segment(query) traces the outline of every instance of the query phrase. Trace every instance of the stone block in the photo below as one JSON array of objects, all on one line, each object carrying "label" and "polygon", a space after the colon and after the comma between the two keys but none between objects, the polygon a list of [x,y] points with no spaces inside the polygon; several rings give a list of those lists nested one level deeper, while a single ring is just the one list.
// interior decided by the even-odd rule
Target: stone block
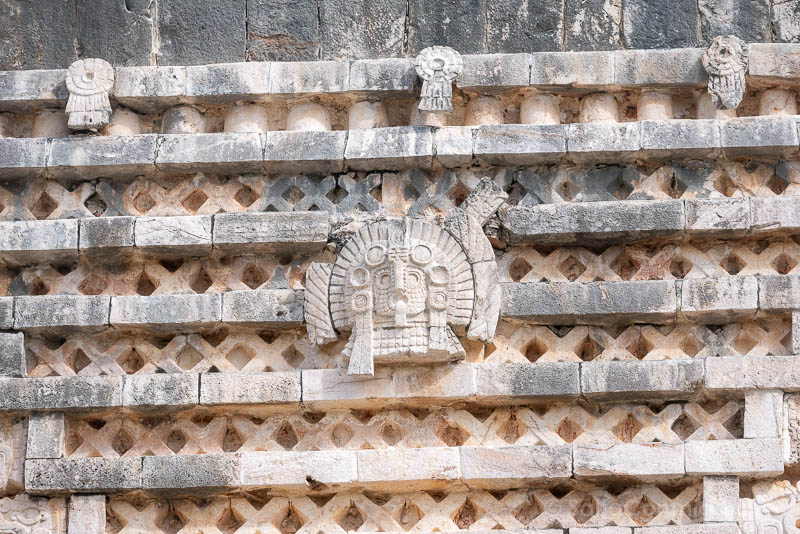
[{"label": "stone block", "polygon": [[800,359],[793,356],[749,356],[747,357],[733,357],[711,358],[706,361],[706,370],[705,387],[711,391],[725,392],[759,390],[768,390],[800,391]]},{"label": "stone block", "polygon": [[688,359],[690,360],[594,361],[581,363],[581,387],[584,397],[595,399],[631,399],[666,398],[687,399],[698,393],[703,385],[704,373],[704,365],[701,359]]},{"label": "stone block", "polygon": [[[73,4],[66,2],[52,2],[52,0],[34,0],[23,4],[5,3],[2,10],[3,23],[0,29],[0,70],[37,69],[65,68],[76,59],[77,51],[71,43],[72,37],[75,33],[76,23]],[[66,46],[65,36],[70,36],[70,46]]]},{"label": "stone block", "polygon": [[121,407],[122,377],[101,376],[91,377],[79,377],[12,378],[0,379],[0,412],[87,410],[91,409]]},{"label": "stone block", "polygon": [[777,196],[764,198],[750,198],[752,214],[752,227],[754,233],[763,232],[775,233],[780,232],[794,232],[800,230],[800,197],[790,196]]},{"label": "stone block", "polygon": [[122,217],[107,217],[85,218],[80,220],[80,232],[79,247],[81,252],[107,259],[109,254],[113,256],[124,251],[129,252],[135,246],[134,229],[136,217],[126,216]]},{"label": "stone block", "polygon": [[267,328],[295,328],[303,325],[303,290],[247,290],[227,292],[223,294],[222,311],[222,321],[226,323]]},{"label": "stone block", "polygon": [[38,221],[16,221],[0,222],[0,259],[13,264],[21,264],[45,262],[60,259],[70,259],[76,257],[78,252],[78,221],[69,219],[57,219]]},{"label": "stone block", "polygon": [[141,474],[141,487],[146,490],[157,490],[161,492],[180,493],[210,492],[214,490],[234,488],[241,484],[242,472],[238,454],[232,453],[181,455],[167,456],[147,456],[136,459],[142,463]]},{"label": "stone block", "polygon": [[275,0],[268,2],[251,2],[247,4],[247,51],[246,56],[248,61],[310,61],[319,59],[320,45],[320,16],[318,3],[314,0]]},{"label": "stone block", "polygon": [[520,486],[539,481],[568,480],[572,474],[572,445],[561,445],[559,446],[524,446],[502,447],[459,447],[461,472],[462,479],[468,486],[486,489],[501,489]]},{"label": "stone block", "polygon": [[705,476],[703,479],[703,518],[704,522],[735,522],[738,518],[739,494],[739,481],[738,477],[732,476]]},{"label": "stone block", "polygon": [[0,297],[0,328],[5,329],[12,329],[14,325],[14,297]]},{"label": "stone block", "polygon": [[21,71],[0,71],[0,102],[5,110],[28,106],[33,100],[42,105],[63,105],[68,97],[65,81],[65,70],[23,70]]},{"label": "stone block", "polygon": [[74,30],[75,40],[75,48],[80,51],[80,58],[102,58],[115,67],[120,66],[149,65],[155,52],[154,48],[155,32],[155,8],[148,5],[143,9],[138,9],[133,2],[114,1],[98,3],[91,0],[76,0],[73,8],[76,16],[77,25]]},{"label": "stone block", "polygon": [[570,527],[568,530],[569,534],[632,534],[632,527],[614,526],[607,526],[605,527],[597,527],[575,528]]},{"label": "stone block", "polygon": [[321,0],[318,4],[318,13],[320,29],[320,59],[376,58],[383,57],[396,57],[404,55],[404,43],[406,19],[406,3],[393,0],[381,0],[370,2],[354,2],[347,0]]},{"label": "stone block", "polygon": [[335,173],[343,171],[347,135],[347,131],[270,131],[265,134],[266,148],[264,154],[264,164],[267,172],[271,174],[318,174]]},{"label": "stone block", "polygon": [[307,490],[320,488],[324,490],[327,485],[350,485],[358,480],[356,451],[343,451],[328,450],[324,451],[282,452],[241,452],[242,487],[246,488],[251,487],[272,487]]},{"label": "stone block", "polygon": [[62,458],[64,454],[65,432],[65,418],[64,413],[32,413],[28,421],[27,450],[25,455],[27,459]]},{"label": "stone block", "polygon": [[544,88],[555,86],[566,86],[596,88],[601,88],[614,84],[614,53],[607,51],[599,51],[597,52],[545,52],[532,54],[531,75],[530,84]]},{"label": "stone block", "polygon": [[707,84],[707,75],[701,61],[701,56],[705,49],[695,48],[678,48],[665,50],[621,50],[614,52],[614,74],[615,84],[626,86],[635,85],[666,86],[699,86]]},{"label": "stone block", "polygon": [[136,217],[134,230],[135,246],[147,252],[162,255],[183,257],[190,255],[209,254],[212,248],[212,216],[147,217]]},{"label": "stone block", "polygon": [[69,503],[69,521],[67,534],[104,534],[106,531],[106,499],[105,495],[75,495],[70,498]]},{"label": "stone block", "polygon": [[745,197],[739,198],[703,199],[685,199],[686,227],[690,234],[699,236],[714,235],[735,236],[745,234],[751,227],[751,218],[750,199]]},{"label": "stone block", "polygon": [[[700,28],[703,39],[703,44],[709,44],[714,37],[721,35],[735,35],[748,43],[771,41],[774,36],[770,18],[773,3],[768,0],[699,0],[697,4],[700,17]],[[692,32],[696,31],[694,24],[694,17],[692,17]],[[695,4],[691,4],[693,11]]]},{"label": "stone block", "polygon": [[324,248],[327,242],[330,229],[327,212],[262,212],[258,213],[225,213],[215,215],[213,234],[214,247],[226,253],[301,253],[318,251]]},{"label": "stone block", "polygon": [[208,373],[200,375],[200,404],[207,405],[230,405],[299,403],[301,399],[301,381],[299,372],[266,372],[262,373]]},{"label": "stone block", "polygon": [[270,81],[271,85],[270,92],[276,94],[333,93],[346,91],[348,87],[349,71],[349,66],[348,62],[324,61],[315,61],[311,62],[276,62],[271,64]]},{"label": "stone block", "polygon": [[409,490],[446,487],[461,477],[459,447],[440,447],[438,448],[401,448],[362,450],[356,451],[358,480],[361,484],[378,486],[382,488]]},{"label": "stone block", "polygon": [[159,63],[170,65],[201,65],[206,64],[245,61],[246,43],[246,0],[208,0],[201,4],[185,0],[159,0],[158,11]]},{"label": "stone block", "polygon": [[776,438],[699,441],[689,441],[685,442],[686,454],[686,474],[690,476],[721,475],[731,475],[753,477],[762,477],[779,475],[783,473],[783,456],[781,440]]},{"label": "stone block", "polygon": [[[752,78],[759,78],[766,82],[779,82],[793,75],[800,67],[800,45],[793,43],[789,44],[767,43],[755,43],[749,43],[749,62],[748,75]],[[792,17],[785,16],[780,18],[784,23]],[[774,8],[777,14],[779,5],[775,4]],[[785,5],[791,5],[793,2],[786,2]]]},{"label": "stone block", "polygon": [[774,275],[759,277],[759,309],[766,312],[773,313],[790,313],[800,308],[800,276],[792,275]]},{"label": "stone block", "polygon": [[190,99],[195,98],[199,100],[212,99],[217,102],[231,100],[248,100],[268,94],[270,90],[270,75],[271,63],[252,61],[244,63],[233,63],[197,66],[189,66],[186,70],[186,80],[185,95]]},{"label": "stone block", "polygon": [[569,125],[567,146],[569,159],[577,164],[600,163],[619,163],[635,160],[639,154],[640,148],[640,124],[646,123],[631,122],[629,123],[575,123]]},{"label": "stone block", "polygon": [[621,12],[620,3],[611,3],[600,0],[575,0],[565,4],[564,20],[563,24],[565,29],[566,49],[578,51],[595,50],[613,50],[621,47],[620,38]]},{"label": "stone block", "polygon": [[157,154],[155,164],[159,171],[166,173],[203,172],[216,173],[257,173],[264,172],[262,136],[257,133],[209,133],[207,134],[167,134],[159,137]]},{"label": "stone block", "polygon": [[632,534],[742,534],[739,526],[735,523],[706,523],[704,524],[674,525],[642,527],[635,527]]},{"label": "stone block", "polygon": [[614,444],[589,444],[573,445],[573,467],[575,477],[581,479],[612,479],[616,477],[627,477],[643,481],[666,482],[684,477],[684,444],[649,443],[645,444],[623,443]]},{"label": "stone block", "polygon": [[531,55],[526,53],[519,53],[515,54],[483,54],[463,56],[464,65],[461,74],[455,79],[456,86],[464,90],[472,90],[491,91],[511,87],[525,87],[529,85],[530,75]]},{"label": "stone block", "polygon": [[649,240],[656,237],[674,234],[683,231],[685,226],[683,202],[679,200],[648,200],[643,201],[566,203],[516,207],[500,214],[505,236],[509,243],[520,244],[557,243],[561,245],[587,245],[596,246],[601,242],[608,244]]},{"label": "stone block", "polygon": [[52,332],[70,330],[96,331],[108,325],[110,301],[111,297],[106,296],[53,295],[55,296],[24,296],[15,298],[14,329],[29,331],[40,331],[45,330]]},{"label": "stone block", "polygon": [[731,157],[761,155],[787,155],[798,151],[798,136],[796,120],[788,117],[774,116],[765,116],[763,117],[748,117],[724,120],[720,122],[721,142],[725,155]]},{"label": "stone block", "polygon": [[473,153],[473,134],[475,129],[471,127],[445,127],[434,130],[434,148],[435,160],[441,165],[446,168],[467,167],[471,165]]},{"label": "stone block", "polygon": [[626,48],[637,49],[665,49],[697,46],[697,7],[696,0],[674,0],[669,4],[644,0],[632,0],[622,3],[622,31]]},{"label": "stone block", "polygon": [[124,105],[140,111],[153,111],[161,106],[178,104],[180,98],[185,94],[186,80],[186,66],[163,66],[161,67],[131,67],[115,69],[115,86],[113,92],[115,100]]},{"label": "stone block", "polygon": [[510,363],[500,364],[492,364],[486,363],[476,366],[476,377],[477,395],[482,402],[501,403],[509,403],[513,404],[534,401],[568,400],[580,396],[579,363],[540,362],[535,365]]},{"label": "stone block", "polygon": [[173,294],[142,296],[115,296],[111,298],[110,325],[118,327],[134,327],[151,328],[157,330],[193,329],[212,325],[219,322],[222,316],[222,295],[218,293],[209,293],[205,294]]},{"label": "stone block", "polygon": [[800,311],[795,311],[797,312],[792,312],[792,353],[795,355],[800,355]]},{"label": "stone block", "polygon": [[54,495],[60,494],[94,492],[101,493],[117,493],[121,491],[139,489],[142,470],[142,458],[111,458],[89,457],[87,458],[38,459],[27,460],[25,464],[25,489],[27,493]]},{"label": "stone block", "polygon": [[[7,377],[24,377],[26,374],[26,358],[24,342],[24,335],[20,332],[0,332],[0,376]],[[10,319],[12,308],[8,305],[8,314]],[[0,317],[0,325],[6,322]],[[3,327],[10,327],[9,324]]]},{"label": "stone block", "polygon": [[156,374],[141,374],[123,376],[122,401],[123,406],[135,409],[154,409],[158,410],[186,408],[197,405],[199,397],[199,384],[200,380],[197,374],[191,373],[160,373]]},{"label": "stone block", "polygon": [[415,56],[426,47],[439,45],[451,47],[463,54],[479,54],[485,52],[485,41],[487,4],[486,0],[455,0],[444,2],[437,0],[409,0],[408,5],[408,55]]},{"label": "stone block", "polygon": [[688,279],[683,281],[681,295],[681,314],[692,320],[701,320],[707,323],[717,323],[728,322],[732,319],[737,318],[754,316],[759,306],[759,284],[757,278],[752,276],[727,276],[722,278]]},{"label": "stone block", "polygon": [[566,155],[569,125],[493,125],[479,127],[476,132],[473,151],[474,157],[478,160],[489,164],[504,165],[527,165],[558,162]]},{"label": "stone block", "polygon": [[405,403],[428,405],[437,400],[447,399],[448,403],[458,400],[465,400],[475,396],[476,391],[475,372],[475,366],[459,364],[432,368],[423,366],[395,370],[393,374],[393,387],[392,397]]},{"label": "stone block", "polygon": [[395,386],[391,369],[383,367],[377,369],[373,377],[349,376],[344,369],[318,369],[302,371],[302,380],[303,386],[302,399],[305,406],[316,409],[328,409],[345,406],[355,408],[362,408],[373,407],[378,403],[385,403],[394,398]]},{"label": "stone block", "polygon": [[413,60],[408,58],[383,58],[379,59],[360,59],[350,62],[349,91],[378,92],[383,96],[392,91],[408,93],[414,90],[417,75],[413,64]]},{"label": "stone block", "polygon": [[781,436],[783,423],[783,391],[747,391],[745,393],[744,438],[777,438]]},{"label": "stone block", "polygon": [[486,24],[487,52],[492,53],[510,52],[551,51],[560,49],[562,39],[563,17],[563,6],[556,2],[539,4],[521,3],[515,0],[496,0],[490,3],[486,13],[487,19]]},{"label": "stone block", "polygon": [[674,321],[677,307],[674,282],[663,280],[647,281],[622,281],[579,283],[504,283],[501,316],[507,319],[543,324],[626,324],[634,322],[665,322]]},{"label": "stone block", "polygon": [[46,138],[10,138],[0,137],[0,178],[36,177],[45,171],[47,163],[47,157],[50,140]]},{"label": "stone block", "polygon": [[639,123],[641,127],[641,143],[643,156],[650,159],[679,159],[710,158],[719,155],[721,147],[720,122],[715,120],[689,119],[682,120],[644,121]]},{"label": "stone block", "polygon": [[387,170],[421,169],[430,168],[433,154],[433,135],[432,128],[423,126],[410,126],[406,127],[397,127],[351,130],[348,137],[345,155],[345,164],[348,169],[367,171],[378,169]]}]

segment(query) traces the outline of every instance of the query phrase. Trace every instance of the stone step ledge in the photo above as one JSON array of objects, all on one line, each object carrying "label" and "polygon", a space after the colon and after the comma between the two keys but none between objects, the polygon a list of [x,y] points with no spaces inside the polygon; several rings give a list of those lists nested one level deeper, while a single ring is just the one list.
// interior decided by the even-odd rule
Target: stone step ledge
[{"label": "stone step ledge", "polygon": [[712,393],[738,393],[762,390],[782,390],[788,392],[800,392],[800,355],[791,355],[787,356],[769,356],[754,358],[742,358],[732,357],[710,358],[705,361],[706,369],[705,388]]},{"label": "stone step ledge", "polygon": [[[228,63],[196,66],[116,67],[113,95],[117,102],[141,110],[159,108],[183,102],[192,103],[281,98],[286,99],[308,94],[341,94],[413,97],[417,95],[418,81],[412,58],[384,58],[346,61]],[[707,77],[701,61],[704,48],[680,48],[660,50],[630,50],[587,52],[539,52],[535,53],[463,55],[464,67],[455,84],[466,91],[488,92],[528,87],[553,90],[579,89],[592,90],[657,87],[701,87],[707,84]],[[0,109],[13,110],[64,104],[68,94],[64,85],[66,70],[0,71]],[[768,44],[754,43],[749,46],[749,81],[758,84],[794,84],[800,69],[800,46],[793,44]]]},{"label": "stone step ledge", "polygon": [[162,494],[178,494],[196,491],[226,491],[268,488],[283,491],[308,492],[331,491],[353,488],[387,491],[434,490],[459,488],[500,490],[540,483],[556,484],[574,478],[582,480],[612,480],[618,476],[633,481],[668,483],[685,478],[716,474],[756,478],[783,474],[782,443],[778,438],[747,439],[688,442],[684,444],[639,444],[482,447],[445,447],[410,449],[255,452],[136,457],[113,459],[101,458],[29,459],[25,461],[25,488],[28,493],[53,495],[99,491],[111,493],[138,490]]},{"label": "stone step ledge", "polygon": [[80,136],[61,138],[0,138],[0,178],[27,178],[41,176],[69,179],[87,179],[155,174],[169,175],[199,172],[227,174],[236,173],[299,173],[322,174],[352,171],[426,169],[442,166],[452,168],[474,165],[535,165],[555,163],[620,163],[641,160],[706,159],[745,156],[786,156],[798,153],[797,118],[784,116],[761,116],[721,120],[690,120],[684,119],[622,123],[588,123],[547,125],[513,124],[466,127],[401,126],[343,131],[276,131],[257,133],[149,134],[131,136]]}]

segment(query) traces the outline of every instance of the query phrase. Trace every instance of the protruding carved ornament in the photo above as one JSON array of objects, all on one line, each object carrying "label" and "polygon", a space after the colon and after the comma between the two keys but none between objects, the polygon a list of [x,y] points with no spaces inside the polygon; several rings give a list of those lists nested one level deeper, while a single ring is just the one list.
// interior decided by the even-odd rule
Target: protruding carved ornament
[{"label": "protruding carved ornament", "polygon": [[335,340],[338,332],[351,332],[344,352],[349,358],[349,375],[374,375],[374,363],[429,363],[459,360],[466,356],[458,335],[487,342],[494,337],[499,316],[501,292],[493,250],[481,227],[497,210],[508,196],[491,180],[485,177],[460,207],[452,210],[443,227],[426,220],[407,217],[376,222],[364,226],[345,244],[332,265],[312,264],[306,275],[305,317],[310,342],[322,345]]},{"label": "protruding carved ornament", "polygon": [[114,69],[108,62],[97,58],[90,58],[74,62],[67,70],[66,85],[70,94],[66,109],[69,116],[68,126],[72,129],[79,130],[97,129],[108,125],[111,113],[111,106],[109,100],[109,94],[114,84]]},{"label": "protruding carved ornament", "polygon": [[415,67],[418,74],[423,80],[420,102],[418,107],[419,111],[438,112],[449,112],[453,111],[452,100],[452,83],[463,69],[463,62],[459,53],[451,48],[440,46],[434,46],[422,50],[415,60]]},{"label": "protruding carved ornament", "polygon": [[702,57],[702,61],[709,78],[708,90],[717,109],[735,109],[741,103],[746,85],[745,75],[748,67],[748,46],[744,41],[733,35],[715,37],[707,50]]},{"label": "protruding carved ornament", "polygon": [[746,534],[792,534],[797,532],[800,515],[800,490],[788,481],[766,482],[755,484],[752,489],[754,498],[740,500],[740,517],[742,531]]}]

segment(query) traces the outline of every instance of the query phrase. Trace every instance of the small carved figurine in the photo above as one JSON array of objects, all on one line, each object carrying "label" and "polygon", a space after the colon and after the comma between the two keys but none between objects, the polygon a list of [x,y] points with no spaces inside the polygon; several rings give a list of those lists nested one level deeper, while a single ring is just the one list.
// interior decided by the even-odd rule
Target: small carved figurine
[{"label": "small carved figurine", "polygon": [[333,264],[311,264],[306,276],[305,316],[309,341],[321,345],[337,340],[337,331],[350,331],[351,335],[343,352],[349,357],[349,375],[374,375],[374,363],[428,363],[460,360],[466,356],[458,335],[487,342],[494,337],[499,315],[501,292],[493,250],[481,227],[500,207],[508,196],[491,180],[485,177],[459,208],[454,208],[446,219],[443,227],[426,220],[407,217],[376,222],[364,226],[346,243]]},{"label": "small carved figurine", "polygon": [[702,57],[702,61],[709,78],[708,90],[717,109],[735,109],[741,103],[746,85],[745,75],[748,67],[748,46],[744,41],[733,35],[715,37],[707,50]]},{"label": "small carved figurine", "polygon": [[90,58],[74,62],[67,70],[66,85],[70,94],[66,109],[69,116],[68,126],[75,130],[93,130],[108,125],[110,119],[111,107],[109,100],[109,93],[112,89],[114,84],[114,71],[112,66],[106,61],[96,58]]},{"label": "small carved figurine", "polygon": [[418,109],[422,111],[435,112],[449,112],[453,111],[452,100],[452,83],[462,70],[463,62],[459,53],[448,47],[434,46],[422,50],[415,60],[415,67],[418,74],[423,80],[420,102]]}]

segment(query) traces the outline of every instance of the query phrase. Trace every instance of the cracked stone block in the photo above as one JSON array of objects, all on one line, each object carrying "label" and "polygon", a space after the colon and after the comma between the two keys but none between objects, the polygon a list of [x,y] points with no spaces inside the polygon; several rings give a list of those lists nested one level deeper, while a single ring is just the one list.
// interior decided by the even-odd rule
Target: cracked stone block
[{"label": "cracked stone block", "polygon": [[754,197],[750,198],[752,213],[752,226],[754,232],[797,231],[800,227],[800,197],[788,196],[775,196],[777,197],[759,198]]},{"label": "cracked stone block", "polygon": [[26,492],[33,494],[60,494],[82,492],[112,493],[127,490],[139,489],[141,486],[142,458],[106,458],[92,457],[88,458],[34,459],[26,461],[25,472]]},{"label": "cracked stone block", "polygon": [[344,159],[348,132],[342,131],[271,131],[266,133],[266,147],[264,155],[264,165],[269,174],[295,174],[299,173],[322,174],[343,172],[344,166]]},{"label": "cracked stone block", "polygon": [[131,1],[117,0],[98,3],[91,0],[76,0],[74,7],[77,21],[75,34],[81,57],[104,59],[115,67],[149,65],[155,53],[154,46],[155,20],[156,10],[152,5],[143,9],[133,9]]},{"label": "cracked stone block", "polygon": [[318,4],[317,0],[275,0],[268,2],[247,2],[247,61],[311,61],[319,59],[321,39]]},{"label": "cracked stone block", "polygon": [[30,416],[28,424],[27,446],[26,459],[60,458],[64,457],[65,429],[65,417],[63,413],[35,413]]},{"label": "cracked stone block", "polygon": [[277,290],[254,290],[230,291],[223,294],[222,315],[222,321],[226,323],[267,328],[288,328],[301,326],[304,322],[303,313],[303,290]]},{"label": "cracked stone block", "polygon": [[573,453],[574,471],[576,478],[591,479],[612,479],[616,477],[629,477],[637,480],[666,482],[684,477],[684,443],[675,444],[653,443],[646,444],[618,443],[612,445],[600,444],[573,445]]},{"label": "cracked stone block", "polygon": [[689,279],[683,281],[681,295],[681,313],[688,318],[697,319],[712,323],[728,322],[734,318],[754,316],[759,306],[759,284],[757,278],[752,276],[727,276],[722,278],[702,279]]},{"label": "cracked stone block", "polygon": [[301,452],[241,452],[242,487],[280,487],[289,489],[293,488],[307,490],[310,484],[335,485],[352,484],[358,480],[356,451],[305,451]]},{"label": "cracked stone block", "polygon": [[211,252],[212,244],[212,216],[150,217],[136,217],[134,233],[136,247],[152,253],[181,256],[197,254],[207,254]]},{"label": "cracked stone block", "polygon": [[[24,335],[19,332],[0,332],[0,376],[9,377],[24,377],[26,374],[26,359],[24,343]],[[4,322],[0,317],[0,326],[5,328]],[[8,313],[9,319],[11,315],[11,308],[9,305]],[[1,318],[4,312],[0,311]],[[9,321],[8,327],[12,326]],[[0,309],[4,307],[0,304]]]},{"label": "cracked stone block", "polygon": [[167,134],[159,137],[157,155],[155,159],[155,166],[161,173],[195,172],[230,173],[256,173],[264,171],[262,137],[257,133],[209,133],[188,135],[182,134]]},{"label": "cracked stone block", "polygon": [[57,377],[35,378],[16,378],[0,379],[0,412],[34,410],[45,411],[82,410],[98,408],[121,407],[122,377],[97,376],[95,377]]},{"label": "cracked stone block", "polygon": [[14,323],[14,328],[29,331],[49,330],[51,332],[69,330],[75,330],[92,331],[101,329],[108,325],[108,313],[111,296],[92,296],[54,295],[52,296],[24,296],[15,298]]},{"label": "cracked stone block", "polygon": [[369,2],[354,2],[347,0],[321,0],[318,4],[319,11],[320,45],[320,59],[340,59],[363,58],[398,57],[404,55],[404,38],[406,19],[406,2],[394,0],[380,0]]},{"label": "cracked stone block", "polygon": [[621,48],[620,35],[620,30],[622,11],[620,0],[575,0],[565,3],[564,23],[566,38],[566,49],[574,51],[614,50]]},{"label": "cracked stone block", "polygon": [[234,63],[198,66],[190,66],[186,68],[186,84],[185,93],[187,97],[208,97],[218,101],[233,101],[239,99],[253,99],[255,95],[264,95],[270,92],[270,75],[271,63],[251,61],[246,63]]},{"label": "cracked stone block", "polygon": [[327,212],[311,212],[277,213],[239,213],[219,214],[215,216],[213,241],[216,248],[227,253],[257,252],[261,253],[310,252],[320,250],[326,245],[330,229]]},{"label": "cracked stone block", "polygon": [[186,408],[198,404],[199,394],[199,380],[198,375],[193,373],[179,374],[167,374],[159,373],[155,374],[132,375],[124,377],[122,392],[122,402],[123,406],[139,409],[148,409],[157,410]]},{"label": "cracked stone block", "polygon": [[111,305],[110,322],[112,326],[123,327],[141,327],[159,329],[188,328],[196,328],[215,324],[221,320],[221,294],[211,294],[195,295],[174,294],[143,296],[119,296],[111,297]]},{"label": "cracked stone block", "polygon": [[704,371],[703,362],[699,360],[664,360],[660,361],[599,361],[585,362],[581,364],[581,390],[586,397],[599,399],[610,398],[617,399],[622,398],[645,399],[655,396],[661,398],[687,398],[697,393],[703,385]]},{"label": "cracked stone block", "polygon": [[476,159],[486,163],[500,165],[528,165],[559,162],[566,154],[569,125],[493,125],[478,127],[475,137],[473,152]]},{"label": "cracked stone block", "polygon": [[437,128],[434,133],[434,151],[436,161],[446,168],[467,167],[471,164],[473,153],[473,128],[465,127],[444,127],[442,128]]},{"label": "cracked stone block", "polygon": [[432,128],[424,126],[381,128],[354,130],[349,132],[345,154],[345,164],[348,169],[367,171],[375,169],[396,170],[430,168],[433,155],[433,137]]},{"label": "cracked stone block", "polygon": [[715,475],[759,476],[765,477],[783,474],[783,456],[781,440],[776,438],[760,438],[754,439],[699,441],[689,441],[685,442],[686,452],[686,474],[692,476]]},{"label": "cracked stone block", "polygon": [[750,207],[750,198],[740,198],[708,199],[689,199],[685,200],[687,230],[693,235],[706,235],[723,234],[727,236],[734,236],[741,235],[750,230],[751,226]]},{"label": "cracked stone block", "polygon": [[640,145],[640,122],[614,124],[604,123],[577,123],[569,125],[568,142],[568,158],[578,164],[597,163],[620,163],[632,161],[639,155]]},{"label": "cracked stone block", "polygon": [[526,364],[483,364],[476,367],[476,377],[477,395],[488,401],[500,403],[514,401],[524,398],[535,400],[568,399],[577,398],[580,394],[579,364],[562,362],[540,362],[534,366]]},{"label": "cracked stone block", "polygon": [[158,0],[158,34],[160,38],[159,54],[159,63],[167,65],[196,65],[245,61],[246,43],[246,0],[209,0],[200,4],[187,0]]},{"label": "cracked stone block", "polygon": [[186,66],[163,66],[161,67],[131,67],[115,69],[115,86],[113,92],[115,100],[131,108],[142,111],[152,111],[157,109],[156,98],[161,105],[179,103],[178,97],[185,95],[186,81]]},{"label": "cracked stone block", "polygon": [[572,447],[568,445],[555,446],[479,447],[459,447],[462,479],[471,486],[492,489],[506,488],[511,485],[524,484],[539,481],[567,480],[572,476]]},{"label": "cracked stone block", "polygon": [[244,373],[240,374],[208,373],[201,375],[200,404],[213,406],[218,405],[277,404],[300,402],[301,398],[301,381],[299,372],[265,372],[263,373]]}]

